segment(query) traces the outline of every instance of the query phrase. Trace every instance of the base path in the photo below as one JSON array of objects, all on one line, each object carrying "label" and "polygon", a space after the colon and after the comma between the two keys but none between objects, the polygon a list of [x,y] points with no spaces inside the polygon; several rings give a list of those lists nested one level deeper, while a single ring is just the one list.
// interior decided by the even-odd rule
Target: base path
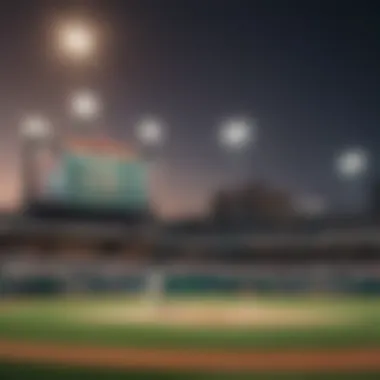
[{"label": "base path", "polygon": [[146,349],[74,346],[68,346],[55,344],[14,342],[0,341],[0,360],[11,362],[53,364],[120,369],[180,370],[209,371],[304,371],[314,372],[319,371],[367,371],[380,370],[380,349],[344,350],[309,351],[286,351],[280,352],[262,351],[234,352],[226,351]]}]

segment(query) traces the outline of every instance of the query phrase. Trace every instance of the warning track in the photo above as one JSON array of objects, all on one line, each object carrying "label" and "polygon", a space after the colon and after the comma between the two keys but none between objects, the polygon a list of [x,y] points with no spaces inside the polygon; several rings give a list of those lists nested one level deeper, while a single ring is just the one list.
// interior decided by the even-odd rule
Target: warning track
[{"label": "warning track", "polygon": [[16,362],[46,364],[57,364],[69,366],[78,366],[115,369],[141,369],[160,370],[225,371],[235,372],[246,371],[300,371],[304,372],[331,371],[380,371],[380,349],[375,349],[300,351],[246,351],[242,352],[220,351],[182,350],[147,349],[74,346],[67,346],[54,344],[0,341],[0,360],[8,362]]}]

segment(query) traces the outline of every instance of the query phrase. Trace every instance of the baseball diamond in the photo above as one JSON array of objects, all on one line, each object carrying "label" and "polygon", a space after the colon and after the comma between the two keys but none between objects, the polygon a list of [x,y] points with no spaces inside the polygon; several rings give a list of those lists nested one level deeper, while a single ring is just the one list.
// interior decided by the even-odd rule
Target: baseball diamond
[{"label": "baseball diamond", "polygon": [[223,371],[234,373],[243,373],[247,371],[315,373],[334,371],[344,371],[380,370],[380,308],[376,298],[294,297],[248,297],[220,296],[168,298],[149,306],[144,298],[132,297],[93,297],[95,296],[46,299],[10,299],[1,301],[0,314],[0,360],[21,360],[26,363],[61,365],[71,365],[75,367],[112,369],[117,370],[137,370],[142,369],[176,371],[180,370],[217,373]]}]

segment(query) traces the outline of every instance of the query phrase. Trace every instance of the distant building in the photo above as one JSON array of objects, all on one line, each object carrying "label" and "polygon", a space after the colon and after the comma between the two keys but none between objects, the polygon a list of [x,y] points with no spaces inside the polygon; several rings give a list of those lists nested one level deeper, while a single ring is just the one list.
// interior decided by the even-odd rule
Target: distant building
[{"label": "distant building", "polygon": [[212,205],[212,215],[215,222],[219,224],[234,225],[256,224],[259,225],[273,225],[287,223],[294,215],[294,210],[290,194],[286,192],[261,183],[247,185],[241,188],[230,191],[221,191],[215,195]]}]

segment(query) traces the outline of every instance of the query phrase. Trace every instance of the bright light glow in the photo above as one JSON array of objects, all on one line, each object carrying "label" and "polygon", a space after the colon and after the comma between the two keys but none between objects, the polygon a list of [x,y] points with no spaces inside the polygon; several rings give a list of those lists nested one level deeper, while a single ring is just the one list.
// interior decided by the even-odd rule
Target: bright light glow
[{"label": "bright light glow", "polygon": [[164,129],[161,123],[156,120],[152,119],[146,119],[140,123],[137,127],[136,132],[138,140],[144,145],[149,146],[155,146],[162,145],[164,138]]},{"label": "bright light glow", "polygon": [[246,120],[242,119],[234,119],[223,123],[221,127],[219,132],[219,136],[220,144],[228,148],[238,150],[243,148],[247,146],[254,141],[254,131],[252,126]]},{"label": "bright light glow", "polygon": [[344,152],[339,156],[338,156],[336,165],[337,165],[338,174],[344,178],[355,178],[362,175],[367,171],[369,162],[368,156],[367,152],[363,149],[359,148],[353,148],[355,149],[350,149]]},{"label": "bright light glow", "polygon": [[101,111],[101,103],[97,96],[93,93],[89,91],[82,91],[76,93],[71,97],[70,102],[70,108],[73,115],[79,118],[86,120],[92,120],[96,119],[99,115]]},{"label": "bright light glow", "polygon": [[48,120],[41,116],[37,115],[31,115],[24,118],[21,123],[20,134],[23,138],[38,139],[42,139],[47,137],[51,135],[51,126]]},{"label": "bright light glow", "polygon": [[78,60],[82,60],[88,58],[93,55],[96,49],[97,41],[96,33],[90,26],[83,23],[77,22],[73,22],[62,25],[59,30],[58,37],[58,45],[63,54],[72,59]]}]

